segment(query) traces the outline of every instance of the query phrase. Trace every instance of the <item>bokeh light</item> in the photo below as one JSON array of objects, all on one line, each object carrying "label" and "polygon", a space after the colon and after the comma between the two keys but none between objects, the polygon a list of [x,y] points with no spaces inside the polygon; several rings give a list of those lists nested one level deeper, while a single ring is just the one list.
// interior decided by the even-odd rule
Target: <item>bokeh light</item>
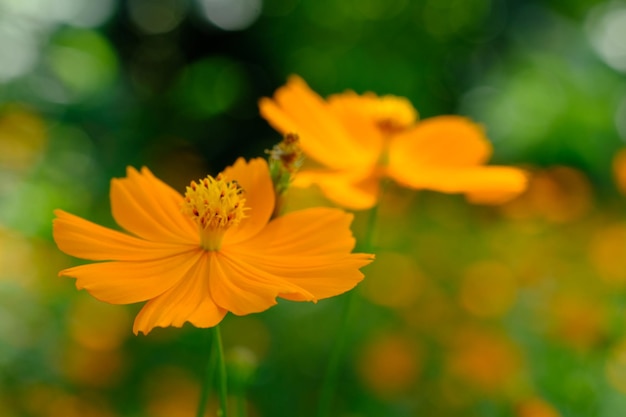
[{"label": "bokeh light", "polygon": [[626,71],[626,47],[622,41],[626,35],[626,5],[619,2],[607,2],[596,7],[590,11],[587,20],[587,26],[588,33],[593,45],[597,52],[606,63],[612,67],[622,72]]},{"label": "bokeh light", "polygon": [[229,31],[243,30],[250,26],[257,19],[261,12],[262,6],[262,0],[197,0],[205,18],[218,28]]},{"label": "bokeh light", "polygon": [[68,90],[67,100],[82,99],[112,87],[117,75],[117,58],[107,39],[96,32],[83,29],[68,29],[57,34],[52,40],[47,59],[52,70]]},{"label": "bokeh light", "polygon": [[403,335],[386,334],[378,336],[366,343],[358,357],[356,366],[364,384],[375,394],[384,397],[395,396],[407,391],[415,382],[423,365],[420,353],[414,343]]}]

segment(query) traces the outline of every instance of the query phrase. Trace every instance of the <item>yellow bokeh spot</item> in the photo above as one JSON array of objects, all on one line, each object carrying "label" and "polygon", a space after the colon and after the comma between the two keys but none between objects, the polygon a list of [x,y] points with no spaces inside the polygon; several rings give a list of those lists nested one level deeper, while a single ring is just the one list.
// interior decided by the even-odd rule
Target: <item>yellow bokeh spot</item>
[{"label": "yellow bokeh spot", "polygon": [[405,392],[413,386],[416,381],[422,365],[422,356],[416,344],[405,336],[398,334],[381,335],[366,343],[357,360],[356,367],[362,382],[370,391],[384,398],[392,397]]},{"label": "yellow bokeh spot", "polygon": [[37,271],[37,265],[36,258],[34,254],[35,250],[31,241],[17,232],[9,229],[3,229],[0,225],[0,281],[8,280],[24,288],[33,288],[36,281]]},{"label": "yellow bokeh spot", "polygon": [[520,349],[512,341],[501,334],[491,331],[472,329],[465,329],[454,335],[453,346],[447,359],[447,368],[450,374],[458,378],[478,390],[487,393],[494,393],[506,390],[519,379],[522,368],[522,360]]},{"label": "yellow bokeh spot", "polygon": [[94,350],[75,344],[71,344],[65,348],[63,357],[60,363],[61,369],[66,378],[76,383],[91,387],[109,387],[118,383],[122,375],[125,363],[124,358],[120,351],[116,350]]},{"label": "yellow bokeh spot", "polygon": [[515,302],[517,294],[517,285],[516,280],[509,268],[502,264],[494,261],[482,261],[469,266],[464,272],[460,287],[460,292],[459,296],[462,307],[473,315],[480,317],[500,317],[510,310]]},{"label": "yellow bokeh spot", "polygon": [[0,166],[19,171],[27,169],[35,163],[43,151],[47,141],[47,133],[45,125],[41,118],[33,112],[16,106],[17,107],[10,107],[0,112]]},{"label": "yellow bokeh spot", "polygon": [[565,223],[576,220],[589,212],[593,204],[592,186],[586,176],[580,171],[570,167],[562,166],[555,166],[532,174],[526,192],[514,200],[502,206],[503,211],[509,218],[524,219],[536,217],[555,223]]},{"label": "yellow bokeh spot", "polygon": [[70,318],[69,323],[69,332],[72,338],[81,345],[89,349],[105,351],[119,348],[122,344],[131,334],[128,330],[131,326],[131,318],[130,313],[126,309],[104,303],[89,297],[78,297],[76,300],[69,313]]},{"label": "yellow bokeh spot", "polygon": [[613,388],[626,395],[626,339],[623,339],[612,348],[605,363],[605,374],[607,379]]},{"label": "yellow bokeh spot", "polygon": [[544,400],[540,398],[536,397],[532,397],[521,402],[516,408],[516,417],[560,417],[561,415],[555,408]]},{"label": "yellow bokeh spot", "polygon": [[413,259],[405,255],[392,252],[378,252],[376,261],[364,268],[364,272],[368,278],[360,284],[360,290],[367,299],[376,304],[389,307],[407,307],[414,303],[419,296],[422,285],[424,279]]},{"label": "yellow bokeh spot", "polygon": [[603,340],[607,332],[607,313],[605,305],[594,296],[583,294],[568,294],[562,292],[554,297],[548,304],[549,309],[547,318],[551,324],[551,336],[572,347],[583,351],[595,346]]},{"label": "yellow bokeh spot", "polygon": [[[145,399],[145,417],[187,417],[196,415],[196,410],[200,395],[200,390],[201,384],[186,371],[180,368],[169,366],[165,366],[155,369],[150,373],[146,375],[145,384],[143,387],[143,395]],[[216,398],[210,397],[205,416],[217,416],[217,402]]]},{"label": "yellow bokeh spot", "polygon": [[600,277],[607,282],[617,284],[626,284],[626,262],[623,261],[626,259],[626,224],[622,223],[616,223],[601,228],[594,233],[589,246],[589,258],[593,266]]}]

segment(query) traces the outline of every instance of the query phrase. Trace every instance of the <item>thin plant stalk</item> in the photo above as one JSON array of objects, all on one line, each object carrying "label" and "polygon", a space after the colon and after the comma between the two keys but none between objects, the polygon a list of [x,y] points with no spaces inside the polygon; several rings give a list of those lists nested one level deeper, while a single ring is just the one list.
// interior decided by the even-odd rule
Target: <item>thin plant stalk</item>
[{"label": "thin plant stalk", "polygon": [[[330,417],[334,396],[338,382],[341,360],[344,353],[351,317],[355,308],[356,291],[353,290],[344,296],[344,304],[338,332],[335,342],[331,351],[330,356],[321,390],[317,413],[317,417]],[[378,204],[370,210],[366,231],[364,238],[363,250],[367,252],[372,251],[374,231],[378,215]]]},{"label": "thin plant stalk", "polygon": [[218,371],[218,392],[220,401],[220,405],[218,409],[218,417],[228,417],[227,404],[227,376],[225,359],[220,330],[219,325],[213,327],[216,348],[216,352]]},{"label": "thin plant stalk", "polygon": [[217,385],[220,403],[218,410],[218,416],[223,417],[227,417],[227,380],[225,363],[220,331],[218,326],[212,327],[212,336],[210,342],[209,359],[204,378],[201,395],[196,415],[196,417],[205,417],[207,403],[210,396],[211,388],[214,378],[216,370],[218,371],[218,383]]},{"label": "thin plant stalk", "polygon": [[197,410],[196,417],[204,417],[206,412],[206,408],[210,394],[216,368],[216,360],[215,345],[216,343],[215,338],[212,334],[209,341],[209,358],[205,372],[202,388],[201,395]]}]

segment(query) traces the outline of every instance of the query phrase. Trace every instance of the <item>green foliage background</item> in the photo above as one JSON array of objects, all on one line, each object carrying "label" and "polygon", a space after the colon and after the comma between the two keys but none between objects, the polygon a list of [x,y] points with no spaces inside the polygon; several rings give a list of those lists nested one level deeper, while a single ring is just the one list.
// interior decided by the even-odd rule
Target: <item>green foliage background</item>
[{"label": "green foliage background", "polygon": [[[459,197],[405,191],[392,185],[382,202],[374,241],[378,261],[366,270],[366,279],[360,288],[335,404],[336,416],[462,416],[577,417],[622,415],[626,406],[626,349],[624,323],[626,272],[626,232],[623,196],[617,192],[611,163],[626,138],[626,3],[618,1],[496,0],[183,0],[22,1],[0,0],[0,416],[193,416],[207,359],[208,337],[201,328],[157,329],[147,337],[131,335],[132,319],[139,306],[102,306],[56,274],[76,261],[58,252],[51,239],[52,210],[60,208],[114,228],[107,199],[110,178],[124,176],[126,166],[149,166],[156,175],[181,191],[190,180],[216,173],[240,156],[257,157],[281,139],[258,114],[257,99],[271,95],[292,74],[300,74],[322,97],[349,89],[408,97],[424,118],[444,114],[465,114],[484,124],[494,147],[494,162],[523,166],[540,175],[539,191],[505,208],[473,207]],[[283,302],[264,313],[248,317],[227,317],[222,328],[232,367],[240,360],[256,362],[252,379],[231,386],[232,392],[246,392],[250,416],[312,416],[345,296],[311,305]],[[294,207],[322,199],[295,191],[290,198]],[[364,237],[367,213],[357,213],[354,228],[357,239]]]}]

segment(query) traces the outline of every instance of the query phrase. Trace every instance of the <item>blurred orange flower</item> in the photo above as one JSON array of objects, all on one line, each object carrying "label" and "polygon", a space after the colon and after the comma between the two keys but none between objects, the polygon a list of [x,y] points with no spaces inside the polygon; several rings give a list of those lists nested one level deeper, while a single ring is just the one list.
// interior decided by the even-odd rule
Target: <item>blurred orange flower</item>
[{"label": "blurred orange flower", "polygon": [[278,89],[273,98],[262,98],[259,103],[261,115],[276,129],[283,134],[293,132],[299,135],[304,152],[320,166],[300,171],[293,185],[305,187],[316,183],[328,198],[340,205],[353,209],[365,209],[376,205],[381,177],[389,177],[404,186],[415,189],[426,189],[448,193],[465,193],[472,202],[499,203],[514,197],[526,188],[526,175],[522,170],[501,166],[484,166],[493,151],[481,126],[464,117],[456,116],[438,116],[417,123],[417,112],[406,98],[387,95],[379,97],[372,93],[358,95],[351,91],[330,96],[326,102],[298,76],[291,76],[286,85]]},{"label": "blurred orange flower", "polygon": [[626,194],[626,147],[616,152],[613,158],[612,163],[612,169],[615,182],[618,189],[622,194]]},{"label": "blurred orange flower", "polygon": [[216,326],[229,311],[239,316],[262,311],[276,304],[276,297],[297,301],[312,301],[337,295],[354,287],[364,277],[359,268],[371,262],[373,255],[350,253],[356,243],[349,228],[353,216],[337,209],[313,208],[296,211],[270,221],[274,205],[274,191],[266,160],[258,158],[247,162],[241,158],[219,175],[191,183],[184,197],[154,176],[146,167],[139,171],[128,167],[126,178],[114,179],[111,186],[111,201],[113,217],[129,234],[109,229],[60,210],[55,211],[53,234],[59,248],[70,255],[85,259],[107,262],[84,265],[62,270],[59,275],[75,277],[77,289],[85,289],[98,299],[115,305],[148,301],[135,319],[134,332],[147,334],[153,327],[181,326],[187,321],[198,327]]}]

